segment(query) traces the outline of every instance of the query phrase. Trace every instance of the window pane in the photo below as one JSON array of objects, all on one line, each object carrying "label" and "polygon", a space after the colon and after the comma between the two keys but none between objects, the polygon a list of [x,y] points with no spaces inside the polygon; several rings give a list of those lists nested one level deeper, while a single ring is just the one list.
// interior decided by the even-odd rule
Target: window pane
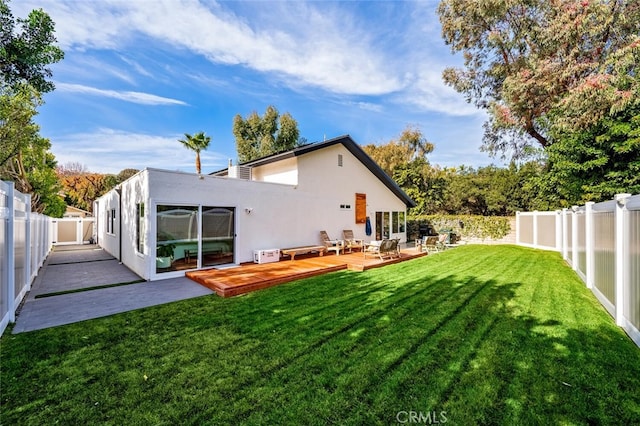
[{"label": "window pane", "polygon": [[202,211],[202,266],[210,266],[224,264],[233,263],[234,259],[234,216],[235,208],[209,207],[203,206]]},{"label": "window pane", "polygon": [[144,203],[138,203],[136,207],[136,248],[139,253],[144,253],[144,249],[145,239],[144,241],[145,234],[144,207]]},{"label": "window pane", "polygon": [[177,270],[192,269],[197,268],[198,252],[198,206],[184,206],[158,205],[156,215],[157,227],[156,272],[164,272]]},{"label": "window pane", "polygon": [[390,216],[389,212],[383,212],[383,230],[384,238],[389,238],[390,236]]}]

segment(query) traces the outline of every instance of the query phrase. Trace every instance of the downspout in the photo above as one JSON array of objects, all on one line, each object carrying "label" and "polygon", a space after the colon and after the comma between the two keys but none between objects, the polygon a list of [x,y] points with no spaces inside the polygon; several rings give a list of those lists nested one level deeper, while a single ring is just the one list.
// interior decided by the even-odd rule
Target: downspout
[{"label": "downspout", "polygon": [[121,265],[122,263],[122,207],[122,189],[121,185],[115,186],[115,190],[118,195],[119,200],[118,211],[118,221],[119,225],[118,238],[118,260]]}]

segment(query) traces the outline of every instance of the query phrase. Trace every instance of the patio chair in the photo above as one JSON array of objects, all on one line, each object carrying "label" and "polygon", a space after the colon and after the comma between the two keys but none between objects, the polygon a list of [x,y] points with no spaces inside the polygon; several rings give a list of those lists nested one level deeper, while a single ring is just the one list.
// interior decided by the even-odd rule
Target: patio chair
[{"label": "patio chair", "polygon": [[343,230],[344,241],[345,243],[345,248],[349,249],[350,253],[355,249],[363,250],[364,245],[364,241],[361,239],[357,239],[355,238],[352,230]]},{"label": "patio chair", "polygon": [[382,254],[384,256],[389,256],[390,258],[399,257],[400,257],[399,242],[399,238],[395,238],[397,239],[390,239],[389,242],[386,247],[381,248]]},{"label": "patio chair", "polygon": [[424,238],[424,242],[422,246],[424,251],[431,253],[440,251],[439,242],[439,237],[437,236],[427,236]]},{"label": "patio chair", "polygon": [[398,238],[391,240],[393,241],[392,246],[391,248],[393,252],[392,255],[394,256],[401,257],[400,248],[400,239]]},{"label": "patio chair", "polygon": [[331,240],[328,235],[326,231],[320,231],[320,235],[324,245],[325,245],[327,251],[335,251],[338,256],[342,250],[343,254],[344,252],[345,245],[343,240]]},{"label": "patio chair", "polygon": [[415,249],[420,252],[427,251],[427,247],[426,245],[428,236],[424,236],[415,239]]},{"label": "patio chair", "polygon": [[383,251],[383,247],[385,249],[388,247],[389,241],[388,239],[384,239],[381,241],[373,241],[370,243],[365,245],[363,250],[365,259],[366,259],[368,255],[378,256],[382,261],[383,259],[382,255]]}]

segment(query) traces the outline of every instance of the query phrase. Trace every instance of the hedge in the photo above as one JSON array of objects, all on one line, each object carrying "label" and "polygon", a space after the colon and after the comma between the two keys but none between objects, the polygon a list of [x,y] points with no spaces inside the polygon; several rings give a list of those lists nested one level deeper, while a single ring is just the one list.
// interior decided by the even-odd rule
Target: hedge
[{"label": "hedge", "polygon": [[458,215],[423,215],[425,216],[407,217],[407,240],[414,240],[420,235],[419,230],[420,226],[431,225],[437,232],[446,231],[453,231],[462,239],[470,238],[493,239],[497,240],[505,237],[509,234],[511,230],[509,217],[484,216]]}]

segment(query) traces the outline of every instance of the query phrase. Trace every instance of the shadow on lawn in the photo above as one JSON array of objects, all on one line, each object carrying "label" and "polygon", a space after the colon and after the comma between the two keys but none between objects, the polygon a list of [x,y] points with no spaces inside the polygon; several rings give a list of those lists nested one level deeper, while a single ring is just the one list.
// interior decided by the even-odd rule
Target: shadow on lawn
[{"label": "shadow on lawn", "polygon": [[442,420],[443,412],[448,424],[530,424],[551,423],[640,424],[640,352],[603,311],[587,305],[587,311],[598,319],[585,326],[564,311],[572,308],[561,303],[541,313],[537,294],[546,286],[476,276],[466,269],[457,275],[417,266],[449,261],[445,256],[419,263],[361,273],[340,272],[304,280],[233,299],[207,297],[91,321],[91,327],[80,324],[12,337],[22,348],[10,346],[5,355],[23,356],[24,366],[3,360],[4,372],[27,384],[34,373],[44,390],[30,395],[19,387],[9,389],[2,400],[6,422],[49,419],[91,423],[107,420],[113,424],[152,423],[233,424],[399,424],[410,411]]},{"label": "shadow on lawn", "polygon": [[[640,352],[607,317],[600,328],[580,329],[556,319],[540,319],[526,312],[526,307],[518,304],[519,283],[502,284],[496,281],[450,275],[442,277],[422,277],[400,283],[358,282],[358,290],[338,297],[331,287],[345,285],[349,273],[338,274],[319,291],[310,290],[316,283],[305,283],[307,302],[304,309],[275,308],[268,304],[262,308],[278,311],[275,319],[260,326],[246,326],[241,315],[237,324],[242,333],[258,338],[268,327],[274,329],[276,345],[263,342],[265,352],[279,354],[277,362],[267,364],[258,383],[240,383],[238,390],[242,395],[244,386],[266,386],[268,382],[287,383],[287,393],[293,394],[285,412],[278,406],[266,406],[261,398],[260,419],[281,419],[289,415],[289,420],[305,422],[320,418],[329,421],[352,423],[367,422],[388,424],[395,421],[398,412],[446,413],[451,424],[595,423],[638,423],[640,419],[640,396],[631,393],[640,386]],[[256,414],[253,408],[238,416],[251,420]],[[289,301],[279,300],[278,306],[288,306]],[[297,406],[292,416],[291,404]]]}]

